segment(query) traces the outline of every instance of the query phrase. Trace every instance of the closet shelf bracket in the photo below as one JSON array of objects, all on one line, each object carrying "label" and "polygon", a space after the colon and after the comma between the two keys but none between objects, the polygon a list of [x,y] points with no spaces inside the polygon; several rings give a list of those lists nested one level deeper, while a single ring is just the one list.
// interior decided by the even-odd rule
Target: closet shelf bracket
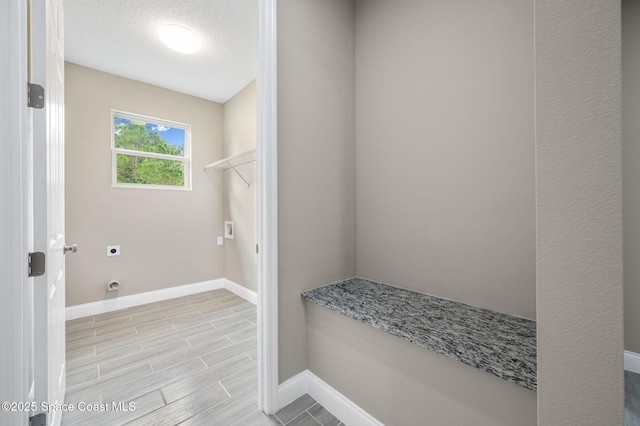
[{"label": "closet shelf bracket", "polygon": [[253,149],[248,151],[232,156],[224,158],[215,162],[209,164],[204,167],[205,172],[212,170],[225,171],[223,170],[232,169],[247,185],[247,187],[250,187],[250,183],[244,177],[237,169],[237,167],[246,164],[256,161],[256,151],[257,150]]}]

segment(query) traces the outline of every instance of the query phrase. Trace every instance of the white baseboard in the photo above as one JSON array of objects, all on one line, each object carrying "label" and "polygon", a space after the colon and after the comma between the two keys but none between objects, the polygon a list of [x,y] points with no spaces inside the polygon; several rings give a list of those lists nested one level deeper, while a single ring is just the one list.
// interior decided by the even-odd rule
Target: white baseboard
[{"label": "white baseboard", "polygon": [[66,320],[70,320],[90,316],[141,305],[183,296],[224,288],[230,291],[252,303],[257,305],[257,294],[254,292],[240,285],[225,278],[178,286],[154,291],[119,297],[85,304],[70,306],[65,309]]},{"label": "white baseboard", "polygon": [[384,426],[383,424],[357,405],[317,376],[308,370],[306,370],[291,378],[279,386],[279,404],[281,409],[301,396],[307,393],[342,422],[348,426]]},{"label": "white baseboard", "polygon": [[281,384],[279,385],[278,410],[289,404],[301,396],[308,392],[308,375],[309,371],[306,370],[290,378]]},{"label": "white baseboard", "polygon": [[258,301],[257,297],[257,293],[228,279],[225,278],[225,284],[224,288],[230,291],[243,298],[252,304],[257,305]]},{"label": "white baseboard", "polygon": [[624,351],[624,369],[628,371],[640,374],[640,354],[628,351]]}]

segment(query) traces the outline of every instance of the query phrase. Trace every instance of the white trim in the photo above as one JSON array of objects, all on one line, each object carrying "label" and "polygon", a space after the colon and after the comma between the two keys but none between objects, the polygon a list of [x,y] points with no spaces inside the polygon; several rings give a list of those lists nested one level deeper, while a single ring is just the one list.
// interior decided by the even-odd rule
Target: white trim
[{"label": "white trim", "polygon": [[624,369],[631,372],[635,373],[640,374],[640,354],[624,350]]},{"label": "white trim", "polygon": [[[0,366],[0,401],[27,401],[29,396],[29,371],[32,358],[29,344],[32,334],[30,318],[31,311],[26,307],[32,305],[32,292],[33,280],[27,277],[27,253],[33,249],[33,217],[31,212],[30,193],[32,184],[31,173],[31,155],[30,114],[26,105],[27,93],[27,1],[0,1],[0,27],[2,31],[0,38],[0,127],[0,144],[3,154],[0,160],[0,197],[2,204],[0,211],[0,270],[2,274],[2,296],[0,300],[0,322],[4,325],[0,330],[0,358],[2,362]],[[0,411],[0,424],[28,424],[29,412]]]},{"label": "white trim", "polygon": [[225,278],[224,288],[243,298],[252,304],[257,305],[258,301],[257,293],[228,279]]},{"label": "white trim", "polygon": [[279,399],[282,403],[280,409],[307,393],[343,423],[350,426],[383,426],[383,424],[345,396],[325,382],[309,370],[305,370],[280,385],[279,390]]},{"label": "white trim", "polygon": [[306,370],[290,378],[281,384],[279,386],[279,405],[278,409],[284,408],[286,406],[308,392],[309,374],[309,370]]},{"label": "white trim", "polygon": [[[115,109],[111,109],[110,133],[111,145],[111,187],[116,188],[147,189],[176,190],[192,191],[192,165],[193,167],[191,152],[191,124],[157,118],[134,113],[127,112]],[[141,151],[132,150],[115,147],[115,141],[113,128],[114,122],[116,116],[127,119],[137,124],[145,124],[149,123],[169,125],[167,126],[180,129],[185,130],[184,149],[184,156],[178,156]],[[135,184],[121,183],[117,182],[117,154],[124,155],[159,159],[182,162],[184,170],[184,186],[145,184]]]},{"label": "white trim", "polygon": [[256,149],[252,149],[247,151],[215,161],[204,166],[205,171],[209,169],[216,170],[226,170],[255,161],[256,161]]},{"label": "white trim", "polygon": [[85,304],[70,306],[66,308],[66,321],[70,320],[90,316],[141,305],[188,295],[224,288],[247,300],[247,301],[256,305],[257,299],[256,293],[240,285],[225,278],[211,280],[192,284],[184,285],[148,292],[114,298]]},{"label": "white trim", "polygon": [[[118,114],[120,117],[129,119],[137,124],[147,124],[150,120],[157,123],[162,124],[166,124],[172,127],[180,128],[184,129],[191,128],[191,124],[150,116],[142,114],[134,113],[129,112],[117,109],[111,109],[112,117],[111,126],[113,126],[113,119],[114,113]],[[186,145],[185,147],[185,154],[186,152]]]},{"label": "white trim", "polygon": [[277,411],[279,391],[278,362],[278,216],[277,181],[277,0],[259,0],[258,5],[258,61],[257,84],[257,145],[256,149],[257,191],[257,237],[259,250],[258,257],[258,343],[257,347],[258,369],[258,407],[264,412],[270,414]]},{"label": "white trim", "polygon": [[142,157],[167,160],[179,162],[187,162],[188,158],[180,156],[150,152],[139,151],[122,148],[115,148],[114,146],[113,150],[116,154],[120,154],[124,155]]}]

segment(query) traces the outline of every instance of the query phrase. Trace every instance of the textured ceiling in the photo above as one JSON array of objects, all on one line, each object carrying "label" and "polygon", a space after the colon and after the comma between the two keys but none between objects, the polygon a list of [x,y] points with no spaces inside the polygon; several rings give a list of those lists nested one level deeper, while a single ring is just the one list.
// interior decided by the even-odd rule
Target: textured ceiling
[{"label": "textured ceiling", "polygon": [[[225,102],[255,78],[256,73],[257,21],[257,0],[64,0],[65,14],[65,59],[71,62],[110,73],[218,102]],[[157,31],[159,26],[168,23],[180,24],[192,30],[202,38],[202,47],[198,52],[188,55],[170,50],[161,42]]]}]

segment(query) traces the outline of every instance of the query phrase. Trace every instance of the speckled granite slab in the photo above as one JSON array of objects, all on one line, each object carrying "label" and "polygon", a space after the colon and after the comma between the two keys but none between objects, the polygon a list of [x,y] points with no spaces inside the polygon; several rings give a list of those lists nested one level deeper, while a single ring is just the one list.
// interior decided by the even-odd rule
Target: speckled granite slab
[{"label": "speckled granite slab", "polygon": [[341,282],[305,292],[301,295],[307,300],[414,343],[534,391],[536,390],[536,322],[525,319],[440,298],[358,278]]}]

